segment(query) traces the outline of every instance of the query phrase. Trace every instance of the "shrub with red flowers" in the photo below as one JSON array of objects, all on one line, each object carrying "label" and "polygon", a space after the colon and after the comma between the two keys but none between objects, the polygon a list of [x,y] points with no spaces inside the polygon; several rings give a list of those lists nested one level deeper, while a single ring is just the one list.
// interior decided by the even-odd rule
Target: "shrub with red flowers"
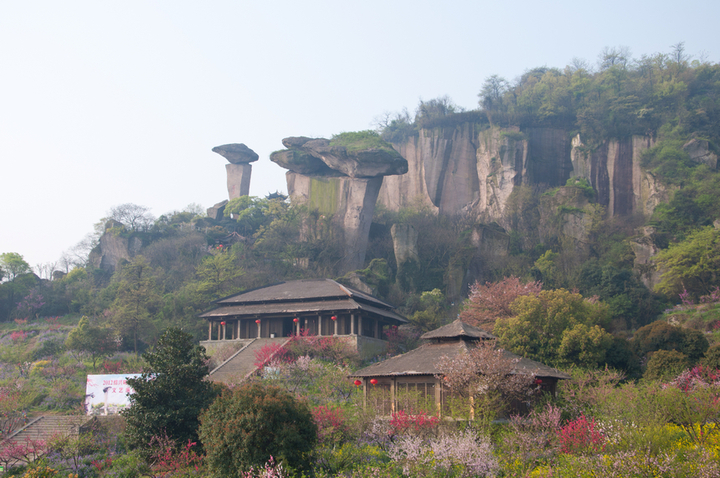
[{"label": "shrub with red flowers", "polygon": [[105,372],[111,374],[118,374],[122,366],[122,361],[116,362],[114,362],[104,361],[102,367]]},{"label": "shrub with red flowers", "polygon": [[559,439],[562,453],[573,454],[597,453],[603,451],[605,447],[605,437],[597,429],[596,423],[593,418],[589,419],[583,414],[577,419],[570,421],[557,432],[558,439]]},{"label": "shrub with red flowers", "polygon": [[710,367],[697,366],[681,373],[672,381],[664,385],[659,398],[663,401],[668,420],[682,428],[693,441],[699,444],[704,444],[710,437],[720,435],[720,429],[716,426],[720,421],[720,371]]},{"label": "shrub with red flowers", "polygon": [[334,444],[342,442],[347,436],[349,431],[343,411],[340,407],[326,406],[322,405],[314,408],[311,411],[314,420],[318,428],[318,441],[322,444]]},{"label": "shrub with red flowers", "polygon": [[277,343],[269,343],[255,352],[255,360],[254,365],[259,368],[263,368],[272,362],[279,362],[286,363],[291,361],[290,353],[284,346]]},{"label": "shrub with red flowers", "polygon": [[23,341],[27,339],[29,334],[25,331],[15,331],[10,334],[10,339],[14,342]]},{"label": "shrub with red flowers", "polygon": [[43,440],[37,440],[27,439],[24,441],[7,440],[0,445],[0,462],[6,469],[10,463],[20,463],[29,464],[41,456],[46,450],[46,442]]},{"label": "shrub with red flowers", "polygon": [[710,386],[720,386],[720,370],[700,365],[690,369],[688,369],[679,374],[675,379],[666,385],[675,387],[685,392],[689,392],[694,390],[697,388],[704,388]]},{"label": "shrub with red flowers", "polygon": [[305,356],[321,359],[337,363],[346,363],[357,359],[357,354],[347,341],[337,337],[319,336],[311,333],[306,329],[302,329],[300,335],[291,336],[285,347],[294,358]]},{"label": "shrub with red flowers", "polygon": [[95,467],[98,471],[111,468],[112,464],[112,459],[109,457],[103,460],[93,460],[91,461],[91,465]]},{"label": "shrub with red flowers", "polygon": [[150,446],[154,448],[153,461],[151,465],[152,469],[156,474],[161,472],[162,476],[186,470],[193,470],[198,471],[203,462],[204,456],[196,453],[193,449],[196,443],[189,440],[187,444],[180,448],[177,447],[175,442],[165,434],[161,435],[156,435],[151,438]]},{"label": "shrub with red flowers", "polygon": [[435,416],[430,416],[424,411],[417,413],[409,413],[401,410],[391,414],[390,427],[391,425],[391,434],[396,435],[400,435],[410,433],[419,434],[423,434],[436,429],[439,423],[439,418]]}]

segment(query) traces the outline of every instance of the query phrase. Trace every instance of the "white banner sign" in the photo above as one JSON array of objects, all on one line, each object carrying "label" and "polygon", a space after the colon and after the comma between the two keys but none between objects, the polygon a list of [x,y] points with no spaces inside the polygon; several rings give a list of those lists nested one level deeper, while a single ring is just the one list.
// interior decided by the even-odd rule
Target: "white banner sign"
[{"label": "white banner sign", "polygon": [[115,414],[129,406],[129,395],[135,392],[125,381],[129,378],[135,378],[140,376],[140,374],[114,374],[112,375],[88,375],[87,380],[85,400],[85,410],[87,415],[104,415]]}]

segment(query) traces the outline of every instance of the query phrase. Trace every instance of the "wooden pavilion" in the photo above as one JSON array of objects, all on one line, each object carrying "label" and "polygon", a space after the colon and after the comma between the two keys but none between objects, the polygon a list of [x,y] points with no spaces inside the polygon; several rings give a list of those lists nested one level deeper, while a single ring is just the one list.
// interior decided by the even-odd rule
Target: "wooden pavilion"
[{"label": "wooden pavilion", "polygon": [[[439,365],[445,357],[452,359],[460,354],[467,353],[481,341],[497,339],[494,335],[458,320],[420,336],[428,342],[413,350],[362,369],[351,375],[363,388],[366,405],[372,398],[373,406],[378,407],[382,413],[389,414],[403,408],[399,401],[399,397],[408,392],[415,395],[414,400],[428,404],[434,404],[434,409],[441,415],[446,408],[448,396],[441,383]],[[534,376],[542,390],[554,394],[558,380],[569,379],[570,376],[544,364],[504,351],[503,355],[514,362],[513,373],[520,373]]]},{"label": "wooden pavilion", "polygon": [[307,279],[284,282],[247,291],[216,301],[213,309],[199,316],[208,320],[208,342],[242,340],[260,338],[276,338],[307,333],[319,336],[343,337],[364,356],[382,352],[386,345],[385,331],[390,327],[408,323],[407,319],[395,312],[392,306],[370,295],[350,288],[330,279]]}]

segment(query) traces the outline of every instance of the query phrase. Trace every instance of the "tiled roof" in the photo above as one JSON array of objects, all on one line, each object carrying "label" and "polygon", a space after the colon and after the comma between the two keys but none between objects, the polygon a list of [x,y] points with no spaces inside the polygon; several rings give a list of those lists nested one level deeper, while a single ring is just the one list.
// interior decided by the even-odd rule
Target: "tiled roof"
[{"label": "tiled roof", "polygon": [[329,279],[310,279],[284,282],[261,288],[251,290],[216,301],[217,307],[200,315],[201,318],[242,317],[252,318],[264,316],[275,317],[280,316],[325,313],[337,313],[363,311],[378,315],[399,323],[408,323],[407,319],[394,311],[391,305],[362,292],[349,288]]},{"label": "tiled roof", "polygon": [[218,300],[216,303],[220,305],[277,302],[288,302],[337,298],[352,298],[372,302],[381,307],[392,308],[392,306],[368,294],[350,288],[330,279],[303,279],[305,280],[287,281],[260,288],[253,289]]},{"label": "tiled roof", "polygon": [[[415,375],[435,375],[439,373],[438,365],[444,357],[451,359],[462,353],[466,353],[474,346],[475,340],[467,340],[457,335],[457,340],[447,341],[440,341],[427,343],[407,353],[393,357],[355,372],[352,377],[410,376]],[[569,379],[570,376],[558,370],[540,363],[517,355],[507,351],[503,351],[505,357],[516,361],[514,368],[515,373],[525,373],[540,377],[551,377],[559,379]],[[477,331],[484,332],[476,328],[460,322],[461,328],[454,323],[424,334],[423,339],[429,335],[442,330],[452,326],[457,330],[462,330],[464,334]],[[443,338],[451,337],[444,332],[438,336]],[[465,337],[475,337],[470,334]]]},{"label": "tiled roof", "polygon": [[485,339],[496,339],[497,337],[483,330],[463,322],[459,319],[457,319],[449,324],[434,330],[426,333],[421,336],[422,339],[437,339],[456,338]]}]

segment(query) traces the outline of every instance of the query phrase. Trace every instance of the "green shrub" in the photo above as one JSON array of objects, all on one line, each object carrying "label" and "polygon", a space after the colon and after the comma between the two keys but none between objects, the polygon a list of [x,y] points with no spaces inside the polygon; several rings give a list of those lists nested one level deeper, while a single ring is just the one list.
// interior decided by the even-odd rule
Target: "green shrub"
[{"label": "green shrub", "polygon": [[200,438],[205,448],[209,468],[218,475],[226,477],[241,477],[241,472],[250,468],[263,466],[272,455],[279,464],[299,470],[310,470],[309,455],[317,441],[317,428],[307,405],[279,387],[269,386],[258,383],[249,383],[234,390],[226,392],[211,405],[201,416]]},{"label": "green shrub", "polygon": [[381,149],[395,152],[391,145],[382,139],[382,138],[377,132],[370,130],[355,132],[346,132],[338,134],[332,136],[330,143],[331,146],[345,147],[349,153],[370,149]]},{"label": "green shrub", "polygon": [[647,379],[668,379],[677,375],[691,365],[686,355],[676,350],[658,350],[650,356],[644,376]]},{"label": "green shrub", "polygon": [[708,349],[705,353],[704,357],[701,361],[701,364],[706,367],[708,367],[715,370],[720,369],[720,345],[714,345]]}]

